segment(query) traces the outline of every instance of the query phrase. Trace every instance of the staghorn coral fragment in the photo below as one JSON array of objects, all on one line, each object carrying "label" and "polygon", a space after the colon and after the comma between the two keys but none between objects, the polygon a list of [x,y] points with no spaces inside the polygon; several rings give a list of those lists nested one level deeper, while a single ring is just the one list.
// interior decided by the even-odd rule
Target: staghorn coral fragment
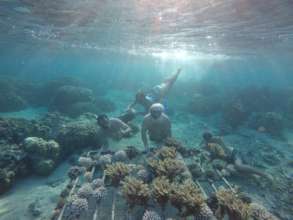
[{"label": "staghorn coral fragment", "polygon": [[191,215],[196,216],[201,214],[203,205],[205,205],[204,197],[203,196],[200,189],[192,182],[193,181],[189,179],[182,183],[183,184],[176,183],[172,185],[172,187],[170,197],[171,204],[178,209],[179,213],[182,217],[186,217]]},{"label": "staghorn coral fragment", "polygon": [[105,174],[106,182],[115,187],[119,187],[118,186],[123,179],[129,174],[131,170],[130,166],[124,163],[118,162],[116,163],[107,165],[105,171],[104,170]]},{"label": "staghorn coral fragment", "polygon": [[185,167],[182,161],[177,160],[175,159],[168,158],[164,160],[152,160],[152,159],[147,161],[149,166],[156,176],[165,176],[171,180],[172,181],[173,181],[175,177],[180,175],[180,174],[184,172]]},{"label": "staghorn coral fragment", "polygon": [[225,214],[227,214],[229,218],[229,220],[241,220],[248,219],[249,217],[249,204],[242,201],[240,197],[240,195],[238,191],[236,193],[229,189],[222,188],[217,191],[216,196],[218,203],[218,208],[216,212],[216,216],[221,219],[222,218],[223,218]]},{"label": "staghorn coral fragment", "polygon": [[176,148],[174,147],[168,147],[166,146],[161,148],[156,152],[159,158],[163,160],[168,158],[175,159],[176,157]]},{"label": "staghorn coral fragment", "polygon": [[97,205],[98,204],[99,204],[103,198],[107,195],[107,189],[103,186],[102,186],[98,188],[93,191],[92,196],[94,199]]},{"label": "staghorn coral fragment", "polygon": [[168,201],[170,196],[171,185],[169,180],[165,177],[164,176],[162,177],[158,177],[152,181],[152,195],[155,201],[164,209],[164,208]]},{"label": "staghorn coral fragment", "polygon": [[150,190],[147,184],[146,184],[142,181],[133,177],[128,177],[123,182],[122,189],[122,193],[128,204],[130,208],[132,208],[136,205],[146,206],[148,201],[150,198]]}]

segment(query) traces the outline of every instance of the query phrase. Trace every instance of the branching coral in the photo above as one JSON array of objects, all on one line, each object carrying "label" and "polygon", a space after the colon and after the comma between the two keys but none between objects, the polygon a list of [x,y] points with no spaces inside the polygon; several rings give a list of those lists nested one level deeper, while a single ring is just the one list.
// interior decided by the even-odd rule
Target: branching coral
[{"label": "branching coral", "polygon": [[243,220],[248,219],[249,215],[249,205],[248,203],[244,203],[240,198],[238,193],[232,192],[231,190],[227,189],[220,189],[216,194],[217,199],[218,203],[218,208],[216,212],[216,214],[219,219],[223,219],[224,215],[227,214],[229,218],[229,220]]},{"label": "branching coral", "polygon": [[170,196],[171,185],[169,181],[166,177],[158,177],[152,181],[152,195],[155,201],[164,209],[164,208],[168,201]]},{"label": "branching coral", "polygon": [[160,159],[163,159],[161,160],[169,158],[174,159],[176,158],[176,148],[174,147],[163,147],[157,151],[157,153]]},{"label": "branching coral", "polygon": [[99,204],[103,198],[107,195],[107,189],[103,186],[100,187],[94,190],[92,195],[97,205],[98,204]]},{"label": "branching coral", "polygon": [[206,204],[200,190],[190,179],[186,180],[183,184],[179,184],[177,183],[172,185],[172,188],[170,198],[171,204],[178,209],[180,215],[184,217],[188,216],[193,215],[195,216],[200,214],[202,210],[202,206]]},{"label": "branching coral", "polygon": [[63,218],[67,220],[74,220],[79,219],[79,217],[85,213],[88,209],[88,203],[86,199],[80,198],[75,195],[71,197],[68,204],[67,205],[64,211]]},{"label": "branching coral", "polygon": [[85,183],[87,184],[82,185],[80,189],[79,189],[77,193],[78,197],[88,199],[92,196],[93,192],[93,190],[90,184],[89,183]]},{"label": "branching coral", "polygon": [[109,184],[115,187],[117,187],[124,178],[130,173],[131,169],[127,164],[119,162],[112,164],[106,166],[105,173],[106,178],[106,182],[110,181],[109,182]]},{"label": "branching coral", "polygon": [[253,218],[251,219],[264,220],[276,220],[279,218],[277,218],[267,211],[266,208],[259,204],[255,203],[250,203],[249,206],[249,217]]},{"label": "branching coral", "polygon": [[157,212],[152,211],[148,210],[147,209],[144,213],[142,220],[162,220],[162,219]]},{"label": "branching coral", "polygon": [[162,160],[148,160],[148,164],[149,166],[156,176],[165,176],[171,180],[174,180],[175,177],[180,174],[184,171],[184,165],[181,161],[174,159],[166,158],[168,159]]},{"label": "branching coral", "polygon": [[128,177],[123,183],[122,188],[122,193],[124,197],[129,205],[130,208],[132,208],[136,205],[146,206],[148,201],[150,197],[150,190],[147,184],[146,184],[142,181],[132,177]]}]

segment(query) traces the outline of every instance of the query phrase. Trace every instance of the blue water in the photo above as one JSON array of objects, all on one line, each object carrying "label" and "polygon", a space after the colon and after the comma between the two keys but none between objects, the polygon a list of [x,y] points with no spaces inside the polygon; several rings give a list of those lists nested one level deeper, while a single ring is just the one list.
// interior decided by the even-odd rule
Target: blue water
[{"label": "blue water", "polygon": [[[292,194],[293,122],[293,2],[289,0],[206,0],[199,1],[185,0],[62,0],[58,1],[40,0],[0,0],[0,119],[18,118],[37,121],[42,119],[48,113],[59,111],[69,120],[56,125],[54,129],[67,126],[68,121],[72,122],[82,120],[79,116],[87,112],[98,114],[104,112],[113,117],[120,116],[134,99],[136,92],[140,89],[147,90],[160,83],[181,67],[182,72],[166,98],[167,113],[172,123],[173,136],[191,148],[197,148],[202,139],[201,134],[207,130],[223,137],[226,143],[240,151],[245,163],[266,171],[275,178],[275,187],[270,188],[258,178],[249,179],[238,177],[229,179],[232,183],[239,184],[254,200],[262,204],[281,219],[292,219]],[[36,199],[36,194],[30,198],[27,193],[32,193],[32,187],[39,187],[36,193],[44,194],[42,214],[34,219],[47,219],[49,214],[47,207],[53,211],[57,200],[46,196],[46,187],[42,188],[47,177],[58,180],[66,165],[60,163],[56,172],[40,180],[30,176],[17,179],[10,190],[0,197],[0,220],[21,219],[20,213],[26,213],[24,219],[32,219],[26,208]],[[91,90],[94,98],[98,104],[94,107],[82,107],[74,109],[72,105],[53,106],[56,95],[63,85],[73,85]],[[143,145],[139,133],[128,139],[124,139],[119,142],[109,141],[113,151],[132,144],[143,151]],[[229,124],[233,109],[240,99],[245,114],[236,116],[237,126]],[[270,112],[276,113],[283,119],[260,121]],[[53,191],[54,196],[58,196],[65,185],[60,183]],[[11,140],[0,133],[1,147]],[[20,206],[18,201],[20,196],[28,196],[24,206]],[[137,127],[141,125],[143,117],[139,116],[133,122]],[[21,140],[9,145],[23,146]],[[10,104],[19,101],[19,96],[25,104]],[[259,114],[264,117],[258,121],[254,116]],[[50,82],[57,82],[58,86],[51,86]],[[25,189],[24,183],[33,186]],[[1,169],[8,169],[4,164]]]}]

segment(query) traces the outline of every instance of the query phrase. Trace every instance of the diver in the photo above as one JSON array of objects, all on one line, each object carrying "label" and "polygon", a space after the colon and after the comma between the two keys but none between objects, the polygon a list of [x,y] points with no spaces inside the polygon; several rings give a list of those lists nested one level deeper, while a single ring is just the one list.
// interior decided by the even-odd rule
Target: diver
[{"label": "diver", "polygon": [[241,159],[234,149],[231,147],[226,146],[222,138],[218,136],[214,136],[209,132],[204,132],[202,136],[203,140],[200,145],[205,150],[209,153],[212,160],[215,159],[221,159],[225,161],[229,164],[232,164],[237,172],[241,174],[245,174],[256,175],[267,178],[267,179],[272,180],[272,177],[268,174],[265,173],[260,170],[250,166],[243,163]]},{"label": "diver", "polygon": [[148,152],[150,150],[148,140],[147,133],[148,135],[150,140],[158,144],[162,143],[166,138],[171,137],[171,123],[168,117],[164,112],[164,107],[161,103],[156,103],[151,105],[150,109],[150,113],[145,116],[142,124],[141,135],[142,140],[146,151]]},{"label": "diver", "polygon": [[126,137],[130,137],[132,134],[132,128],[118,118],[110,118],[105,114],[99,114],[97,118],[97,124],[98,124],[100,128],[100,132],[101,132],[99,136],[103,139],[102,141],[102,145],[105,147],[109,146],[108,145],[108,138],[111,138],[115,140],[119,140]]},{"label": "diver", "polygon": [[[180,67],[177,71],[177,72],[160,84],[155,86],[147,93],[146,93],[141,90],[138,91],[135,97],[135,98],[134,102],[129,105],[127,110],[124,114],[124,118],[128,120],[131,120],[138,114],[146,115],[148,112],[152,104],[162,102],[163,99],[170,90],[177,79],[181,72],[181,71]],[[133,109],[137,105],[141,105],[145,111],[141,112],[137,112]],[[127,123],[129,121],[123,121]]]}]

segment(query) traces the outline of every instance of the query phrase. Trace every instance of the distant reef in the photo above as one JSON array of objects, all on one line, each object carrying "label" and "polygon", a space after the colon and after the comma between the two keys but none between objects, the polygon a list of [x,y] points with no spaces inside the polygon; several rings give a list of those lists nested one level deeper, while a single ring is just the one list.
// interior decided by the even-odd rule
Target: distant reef
[{"label": "distant reef", "polygon": [[28,107],[47,107],[52,112],[58,111],[66,116],[73,117],[77,117],[84,113],[88,112],[97,114],[104,112],[111,112],[116,109],[115,104],[108,99],[103,98],[100,94],[102,94],[97,87],[92,89],[75,79],[66,77],[67,78],[61,78],[45,82],[32,82],[7,78],[0,78],[0,112],[13,112],[22,110]]}]

